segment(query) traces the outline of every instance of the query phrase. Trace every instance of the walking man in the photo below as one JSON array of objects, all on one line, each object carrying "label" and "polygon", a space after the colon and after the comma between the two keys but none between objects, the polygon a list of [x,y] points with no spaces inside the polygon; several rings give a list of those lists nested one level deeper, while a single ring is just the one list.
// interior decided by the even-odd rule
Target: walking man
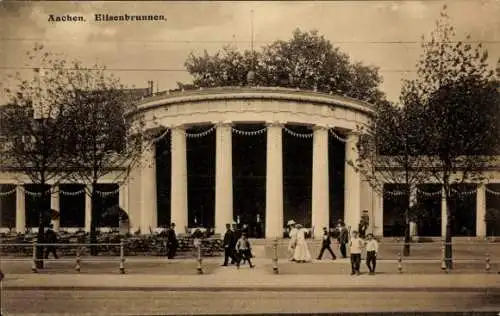
[{"label": "walking man", "polygon": [[167,257],[168,259],[172,259],[175,257],[178,244],[175,229],[175,223],[171,223],[170,227],[167,232]]},{"label": "walking man", "polygon": [[376,263],[376,259],[378,251],[378,244],[377,240],[373,238],[373,234],[369,233],[367,236],[366,247],[366,263],[368,267],[370,276],[375,274]]},{"label": "walking man", "polygon": [[[52,223],[48,227],[47,231],[45,233],[45,242],[49,244],[56,244],[57,242],[57,234],[54,232]],[[55,245],[51,245],[46,247],[45,254],[45,259],[48,259],[49,254],[52,253],[55,259],[59,259],[58,258],[56,251],[56,247]]]},{"label": "walking man", "polygon": [[224,250],[224,262],[221,266],[227,266],[229,258],[231,258],[232,263],[236,262],[235,253],[235,245],[236,243],[235,234],[232,230],[230,224],[226,224],[226,232],[224,236],[223,242]]},{"label": "walking man", "polygon": [[357,231],[353,231],[353,235],[351,239],[349,244],[351,264],[351,268],[352,270],[351,275],[360,275],[360,273],[361,255],[364,243],[362,239],[358,237],[358,233]]},{"label": "walking man", "polygon": [[344,223],[340,218],[338,221],[337,228],[338,232],[337,233],[337,239],[340,247],[340,251],[343,259],[347,257],[346,245],[348,242],[349,237],[349,233]]},{"label": "walking man", "polygon": [[322,246],[319,254],[317,260],[321,260],[325,250],[328,250],[332,257],[332,261],[336,259],[336,257],[334,253],[331,248],[331,241],[329,233],[326,227],[323,227],[323,233]]}]

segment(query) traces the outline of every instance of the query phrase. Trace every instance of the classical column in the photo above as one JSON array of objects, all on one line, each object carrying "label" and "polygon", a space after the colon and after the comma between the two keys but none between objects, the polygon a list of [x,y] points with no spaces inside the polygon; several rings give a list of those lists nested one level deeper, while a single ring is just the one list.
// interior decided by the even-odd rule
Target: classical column
[{"label": "classical column", "polygon": [[[372,233],[376,236],[383,236],[383,192],[378,191],[373,189],[372,193],[373,209],[373,228]],[[383,191],[383,187],[381,190]]]},{"label": "classical column", "polygon": [[58,231],[60,226],[60,197],[59,186],[54,186],[52,189],[51,196],[51,200],[50,204],[51,209],[56,211],[59,213],[59,217],[56,219],[51,221],[54,227],[53,227],[55,231]]},{"label": "classical column", "polygon": [[345,187],[344,200],[345,198],[344,207],[344,220],[347,227],[350,227],[351,231],[358,230],[358,226],[361,218],[360,199],[361,179],[360,175],[351,164],[352,163],[356,164],[359,156],[356,146],[359,138],[357,134],[351,132],[348,136],[346,141],[345,168]]},{"label": "classical column", "polygon": [[121,184],[119,188],[119,207],[125,211],[129,216],[130,219],[129,211],[128,198],[129,191],[129,187],[127,182],[125,182]]},{"label": "classical column", "polygon": [[266,201],[265,224],[265,238],[283,238],[283,229],[284,225],[283,216],[283,163],[282,124],[275,122],[267,124],[266,167]]},{"label": "classical column", "polygon": [[184,127],[175,127],[171,129],[171,209],[171,222],[175,223],[178,231],[179,232],[183,231],[188,225],[188,200],[187,163],[187,151],[186,136]]},{"label": "classical column", "polygon": [[19,233],[24,233],[26,228],[26,218],[25,197],[25,193],[24,189],[22,185],[17,185],[16,188],[16,232]]},{"label": "classical column", "polygon": [[486,211],[486,186],[483,182],[477,185],[476,210],[476,236],[481,237],[486,237],[486,223],[485,219]]},{"label": "classical column", "polygon": [[218,122],[216,128],[216,181],[215,204],[215,232],[221,234],[225,233],[225,224],[233,222],[233,190],[232,167],[232,127],[230,122]]},{"label": "classical column", "polygon": [[447,223],[448,218],[447,215],[447,204],[445,190],[443,186],[442,190],[441,199],[441,234],[442,238],[445,238],[446,234],[445,235]]},{"label": "classical column", "polygon": [[85,226],[84,228],[85,232],[90,232],[91,228],[92,210],[92,197],[91,199],[92,185],[90,184],[86,186],[85,195]]},{"label": "classical column", "polygon": [[313,136],[312,183],[312,223],[314,230],[314,238],[321,238],[323,233],[322,228],[325,227],[329,227],[329,177],[328,142],[328,129],[323,126],[315,126]]},{"label": "classical column", "polygon": [[144,142],[143,144],[141,162],[141,214],[140,212],[141,224],[140,228],[142,234],[148,234],[156,229],[157,225],[157,197],[156,174],[156,147],[155,143]]}]

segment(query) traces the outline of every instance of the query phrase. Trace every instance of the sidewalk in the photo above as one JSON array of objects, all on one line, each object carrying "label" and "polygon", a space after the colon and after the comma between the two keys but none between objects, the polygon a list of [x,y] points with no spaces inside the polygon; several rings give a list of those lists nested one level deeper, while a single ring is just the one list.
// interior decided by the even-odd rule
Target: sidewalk
[{"label": "sidewalk", "polygon": [[500,292],[500,275],[494,272],[488,273],[466,274],[404,274],[385,274],[352,276],[348,274],[324,275],[288,274],[274,274],[268,265],[257,261],[257,268],[251,269],[247,266],[242,266],[239,270],[234,267],[219,267],[210,274],[197,275],[193,274],[77,274],[7,274],[2,284],[3,290],[93,290],[122,291],[247,291],[353,291],[416,291],[465,292],[491,291]]}]

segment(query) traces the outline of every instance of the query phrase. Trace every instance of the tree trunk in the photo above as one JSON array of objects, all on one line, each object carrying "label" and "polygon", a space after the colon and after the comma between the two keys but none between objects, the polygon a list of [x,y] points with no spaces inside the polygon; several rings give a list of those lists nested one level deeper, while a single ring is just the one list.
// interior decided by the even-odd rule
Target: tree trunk
[{"label": "tree trunk", "polygon": [[[43,211],[41,206],[37,205],[38,210],[39,214],[39,222],[37,238],[37,244],[44,243],[45,238],[44,237],[44,230],[45,228],[43,216]],[[38,246],[37,247],[35,252],[36,260],[36,265],[37,269],[43,269],[44,267],[43,255],[44,253],[44,247]]]},{"label": "tree trunk", "polygon": [[98,249],[96,245],[97,243],[97,227],[98,219],[96,214],[97,212],[97,207],[98,197],[96,189],[97,183],[93,182],[95,183],[92,183],[91,202],[91,216],[90,239],[90,243],[92,244],[90,248],[90,253],[93,257],[98,255]]},{"label": "tree trunk", "polygon": [[405,229],[404,243],[403,252],[403,256],[406,256],[404,257],[410,256],[410,244],[411,240],[410,231],[410,223],[411,222],[407,221]]},{"label": "tree trunk", "polygon": [[452,216],[450,216],[449,202],[448,201],[447,212],[447,222],[445,236],[445,264],[447,269],[453,269],[453,261],[452,240]]},{"label": "tree trunk", "polygon": [[409,208],[407,205],[407,208],[405,212],[405,228],[404,239],[403,256],[408,257],[406,256],[410,256],[410,244],[411,240],[410,229],[409,210]]},{"label": "tree trunk", "polygon": [[[41,193],[40,197],[41,197],[36,206],[39,216],[39,221],[37,237],[37,244],[44,243],[45,241],[45,236],[44,232],[45,226],[45,222],[44,213],[45,211],[42,204],[43,200],[45,197],[45,192],[46,188],[44,183],[39,184],[39,190],[35,190]],[[36,261],[36,265],[37,269],[44,269],[44,247],[37,246],[35,253]]]}]

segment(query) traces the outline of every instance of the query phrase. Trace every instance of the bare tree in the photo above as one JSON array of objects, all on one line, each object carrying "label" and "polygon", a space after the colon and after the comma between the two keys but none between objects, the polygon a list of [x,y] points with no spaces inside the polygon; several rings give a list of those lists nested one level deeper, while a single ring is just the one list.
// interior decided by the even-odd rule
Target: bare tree
[{"label": "bare tree", "polygon": [[452,205],[456,196],[467,187],[463,184],[481,182],[484,178],[484,171],[494,160],[499,148],[500,135],[499,116],[500,110],[499,95],[496,89],[498,85],[493,76],[494,72],[488,68],[488,54],[480,44],[474,48],[468,43],[453,42],[454,31],[444,8],[429,41],[423,43],[423,53],[417,67],[417,78],[404,83],[401,98],[402,103],[406,106],[421,107],[423,124],[416,127],[415,132],[425,136],[426,143],[422,150],[433,179],[442,186],[444,195],[447,202],[445,241],[445,260],[447,268],[452,268],[452,228],[455,209]]},{"label": "bare tree", "polygon": [[[67,82],[64,68],[66,63],[44,50],[43,45],[36,44],[32,50],[27,52],[28,61],[31,65],[36,64],[31,79],[24,79],[19,73],[10,77],[18,85],[13,88],[5,88],[4,92],[9,96],[9,103],[0,108],[0,115],[2,158],[1,171],[12,171],[19,172],[30,180],[35,188],[34,196],[38,198],[37,211],[39,215],[38,234],[38,241],[43,242],[44,230],[50,219],[48,210],[43,208],[41,201],[50,197],[50,184],[56,184],[66,175],[63,167],[64,155],[63,144],[68,133],[71,129],[68,121],[64,119],[64,113],[67,108],[66,97],[62,89]],[[42,259],[43,249],[39,247],[37,251],[37,258]],[[37,260],[37,268],[43,268],[43,261]]]},{"label": "bare tree", "polygon": [[398,195],[407,197],[402,215],[406,223],[405,234],[405,243],[403,252],[405,256],[410,256],[410,222],[416,221],[418,213],[416,191],[418,185],[424,183],[427,177],[425,162],[419,155],[419,146],[422,141],[421,135],[415,133],[415,127],[421,123],[419,109],[415,107],[401,107],[389,102],[382,102],[377,106],[375,116],[368,125],[358,128],[361,135],[358,145],[360,153],[358,160],[349,162],[357,171],[361,173],[375,191],[383,195],[385,185],[393,184],[399,187]]},{"label": "bare tree", "polygon": [[[71,67],[76,70],[72,73],[70,84],[70,94],[67,102],[69,107],[67,118],[73,128],[72,132],[66,143],[66,159],[65,163],[71,171],[70,177],[74,180],[92,185],[85,190],[91,197],[92,205],[90,235],[90,242],[93,244],[97,242],[96,231],[100,218],[98,213],[100,197],[97,190],[98,182],[104,176],[114,174],[116,181],[126,179],[129,170],[141,163],[141,151],[147,150],[148,146],[142,146],[147,137],[143,133],[143,124],[141,116],[136,116],[133,121],[125,118],[126,111],[133,110],[138,96],[143,96],[148,93],[149,89],[125,89],[118,79],[111,75],[107,75],[106,69],[97,65],[86,67],[76,61]],[[96,256],[96,248],[92,246],[91,253]]]}]

